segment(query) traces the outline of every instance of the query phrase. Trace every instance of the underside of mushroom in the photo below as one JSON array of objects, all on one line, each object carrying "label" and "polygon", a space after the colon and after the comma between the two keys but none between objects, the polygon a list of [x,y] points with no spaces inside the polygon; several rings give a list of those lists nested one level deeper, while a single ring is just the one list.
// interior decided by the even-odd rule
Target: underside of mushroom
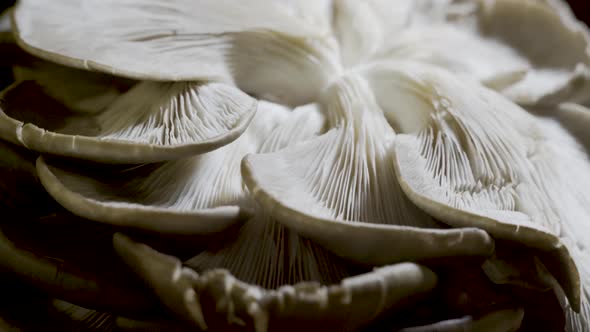
[{"label": "underside of mushroom", "polygon": [[22,286],[34,319],[42,306],[57,317],[44,329],[63,330],[75,325],[77,330],[186,331],[203,330],[252,331],[540,331],[590,332],[590,117],[590,31],[562,0],[243,0],[20,0],[0,17],[0,213],[0,290],[19,284],[0,301],[0,327],[23,316],[21,306],[8,305]]}]

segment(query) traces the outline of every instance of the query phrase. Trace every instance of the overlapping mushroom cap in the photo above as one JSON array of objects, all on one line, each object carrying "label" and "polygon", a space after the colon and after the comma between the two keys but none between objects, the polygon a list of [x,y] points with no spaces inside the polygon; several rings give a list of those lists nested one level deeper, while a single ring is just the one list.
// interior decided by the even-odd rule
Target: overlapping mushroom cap
[{"label": "overlapping mushroom cap", "polygon": [[[165,238],[215,235],[215,245],[200,243],[183,253],[187,267],[121,235],[114,236],[114,248],[172,312],[183,321],[205,329],[215,318],[207,304],[226,315],[229,325],[250,325],[259,331],[296,321],[295,326],[329,326],[353,330],[432,291],[438,280],[430,262],[463,259],[481,260],[495,253],[493,238],[527,247],[534,270],[522,272],[499,259],[488,259],[482,268],[492,282],[554,288],[565,308],[567,331],[590,330],[589,258],[584,245],[588,237],[589,167],[588,112],[582,105],[590,100],[588,31],[559,1],[527,0],[464,1],[456,0],[385,1],[221,0],[121,0],[20,0],[12,13],[15,42],[31,55],[14,65],[16,82],[0,95],[0,138],[42,154],[35,166],[40,183],[61,206],[79,217],[75,222],[93,220],[127,232],[138,231]],[[516,302],[511,307],[476,317],[448,321],[419,329],[456,328],[515,330],[523,323],[523,311]],[[526,280],[505,283],[508,275]]]}]

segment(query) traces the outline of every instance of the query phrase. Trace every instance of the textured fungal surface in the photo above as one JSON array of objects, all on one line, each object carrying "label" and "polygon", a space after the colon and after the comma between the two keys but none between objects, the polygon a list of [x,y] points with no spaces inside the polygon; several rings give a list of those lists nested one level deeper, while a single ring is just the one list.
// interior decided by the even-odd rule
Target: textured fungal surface
[{"label": "textured fungal surface", "polygon": [[0,304],[12,302],[22,287],[30,312],[24,320],[21,306],[0,306],[0,328],[31,329],[31,317],[38,318],[46,330],[131,331],[499,331],[547,331],[590,332],[590,134],[590,31],[562,0],[167,0],[20,0],[0,17],[0,70],[11,73],[0,93],[0,209],[7,217],[0,218],[0,278],[15,287]]}]

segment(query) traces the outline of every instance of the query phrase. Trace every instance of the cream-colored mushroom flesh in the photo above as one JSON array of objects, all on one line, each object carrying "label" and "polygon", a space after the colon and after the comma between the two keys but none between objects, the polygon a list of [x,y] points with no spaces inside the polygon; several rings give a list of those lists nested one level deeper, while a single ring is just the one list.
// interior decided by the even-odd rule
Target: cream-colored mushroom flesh
[{"label": "cream-colored mushroom flesh", "polygon": [[[8,192],[17,187],[31,197],[9,200],[1,209],[16,212],[40,195],[60,212],[51,217],[48,207],[28,210],[27,218],[44,217],[37,224],[5,223],[12,227],[63,230],[63,235],[84,242],[69,228],[105,229],[125,272],[113,265],[104,276],[127,273],[136,278],[129,291],[151,290],[114,303],[125,276],[102,294],[103,280],[59,264],[44,264],[50,252],[15,247],[0,221],[0,265],[55,295],[79,302],[116,309],[157,298],[169,311],[170,329],[222,330],[239,326],[254,331],[371,330],[381,322],[408,331],[452,330],[503,331],[535,328],[551,320],[546,329],[564,325],[567,332],[590,332],[590,223],[590,102],[590,29],[578,20],[563,0],[20,0],[0,18],[0,70],[12,70],[14,83],[0,93],[0,141],[29,153],[31,159],[25,166],[9,152],[1,185]],[[31,196],[11,171],[12,167],[33,180],[42,194]],[[81,269],[105,256],[97,244],[96,256],[82,252]],[[129,327],[159,328],[140,320],[151,317],[120,319]],[[130,233],[138,242],[118,233],[112,239],[113,231]],[[22,243],[34,247],[46,238]],[[11,254],[25,261],[21,267]]]},{"label": "cream-colored mushroom flesh", "polygon": [[[493,2],[482,1],[479,10],[480,19],[479,28],[482,34],[491,38],[499,39],[525,56],[532,67],[522,81],[502,91],[504,95],[521,104],[548,104],[553,105],[562,100],[577,101],[588,101],[587,94],[590,90],[590,35],[586,25],[567,16],[556,7],[555,1],[521,0],[497,0]],[[565,51],[559,52],[554,51],[558,49]]]},{"label": "cream-colored mushroom flesh", "polygon": [[322,286],[317,283],[300,283],[293,286],[286,285],[276,290],[270,290],[248,284],[238,280],[225,270],[209,270],[201,275],[183,266],[177,259],[162,254],[145,245],[139,244],[120,234],[114,236],[114,246],[125,262],[148,284],[167,306],[183,319],[203,329],[208,328],[208,317],[204,313],[201,299],[208,295],[213,299],[217,312],[226,315],[228,324],[251,325],[258,332],[266,332],[273,323],[294,324],[303,328],[313,328],[323,321],[330,323],[326,328],[352,330],[374,319],[387,310],[393,308],[399,303],[405,303],[433,289],[437,280],[436,275],[425,267],[412,263],[403,263],[378,268],[371,272],[347,278],[334,285]]},{"label": "cream-colored mushroom flesh", "polygon": [[431,63],[477,80],[499,91],[517,103],[526,104],[548,104],[553,105],[566,100],[578,102],[588,101],[587,93],[590,89],[590,39],[587,27],[564,14],[549,3],[535,0],[493,0],[489,1],[417,1],[406,26],[395,38],[389,38],[373,55],[372,59],[376,61],[405,60],[411,59]]},{"label": "cream-colored mushroom flesh", "polygon": [[412,15],[417,8],[416,1],[410,0],[398,0],[393,7],[388,0],[357,1],[351,0],[333,1],[333,32],[337,38],[340,50],[340,59],[344,66],[351,67],[370,60],[373,55],[393,36],[398,36],[410,22]]},{"label": "cream-colored mushroom flesh", "polygon": [[[255,214],[241,227],[236,236],[229,236],[228,241],[212,248],[208,248],[186,261],[186,265],[194,269],[199,273],[216,268],[225,268],[241,281],[272,289],[285,285],[306,281],[316,281],[326,284],[339,282],[348,275],[342,260],[308,239],[303,238],[291,230],[285,227],[263,210],[258,208]],[[296,110],[265,139],[257,152],[264,153],[280,150],[290,145],[317,137],[324,128],[326,121],[316,105],[310,105]]]},{"label": "cream-colored mushroom flesh", "polygon": [[330,129],[323,135],[272,153],[248,155],[242,163],[243,178],[251,193],[264,209],[284,225],[304,236],[312,239],[343,257],[376,265],[398,261],[450,255],[487,255],[493,250],[493,243],[486,234],[476,229],[441,229],[436,222],[413,205],[403,194],[395,177],[391,145],[396,136],[385,120],[366,81],[355,75],[340,79],[326,94],[321,104],[328,118]]},{"label": "cream-colored mushroom flesh", "polygon": [[312,100],[339,65],[331,59],[335,43],[327,37],[329,17],[320,8],[312,12],[318,15],[307,16],[304,9],[315,7],[301,2],[252,0],[238,3],[227,0],[173,0],[164,2],[153,0],[104,1],[100,0],[69,1],[25,0],[19,2],[14,11],[15,32],[22,47],[33,54],[66,65],[140,79],[159,80],[207,80],[233,82],[249,93],[263,94],[270,99],[280,99],[289,104],[303,104]]},{"label": "cream-colored mushroom flesh", "polygon": [[[585,246],[589,234],[585,219],[589,212],[590,161],[584,147],[564,128],[554,121],[535,117],[495,92],[454,76],[446,71],[427,66],[404,63],[397,65],[379,66],[367,70],[366,74],[377,92],[377,99],[398,134],[393,145],[395,152],[394,164],[402,188],[412,202],[433,216],[455,227],[475,226],[486,230],[495,237],[517,241],[532,247],[556,252],[567,275],[560,281],[574,308],[579,308],[580,292],[584,319],[590,314],[586,292],[590,286],[589,259]],[[581,276],[581,289],[577,268]]]},{"label": "cream-colored mushroom flesh", "polygon": [[590,132],[587,127],[590,126],[590,108],[574,103],[561,103],[557,107],[545,108],[529,108],[528,110],[534,115],[550,119],[547,121],[556,121],[573,136],[581,145],[585,147],[587,152],[590,153]]},{"label": "cream-colored mushroom flesh", "polygon": [[[254,208],[244,189],[240,172],[240,161],[244,155],[256,152],[267,144],[279,144],[284,137],[301,136],[306,137],[307,133],[321,130],[322,123],[315,107],[306,107],[294,112],[276,104],[261,102],[257,113],[243,135],[234,142],[214,151],[188,158],[157,164],[138,166],[110,172],[100,168],[96,171],[82,167],[53,165],[40,158],[37,163],[38,174],[46,190],[64,207],[77,215],[102,222],[151,230],[166,233],[209,233],[221,231],[234,223],[247,217]],[[275,130],[281,123],[290,122],[290,130]]]},{"label": "cream-colored mushroom flesh", "polygon": [[8,87],[0,97],[0,137],[39,152],[107,163],[147,163],[180,158],[210,151],[227,144],[239,137],[248,125],[257,108],[256,100],[235,88],[221,83],[206,83],[186,82],[172,83],[142,82],[120,96],[103,111],[95,114],[79,113],[71,110],[52,98],[35,82],[27,81]]},{"label": "cream-colored mushroom flesh", "polygon": [[266,288],[273,289],[306,281],[313,281],[328,284],[338,282],[349,275],[347,265],[343,260],[316,243],[300,236],[265,213],[259,212],[243,225],[236,236],[212,248],[208,248],[189,259],[184,263],[189,267],[200,273],[217,268],[226,269],[239,280]]}]

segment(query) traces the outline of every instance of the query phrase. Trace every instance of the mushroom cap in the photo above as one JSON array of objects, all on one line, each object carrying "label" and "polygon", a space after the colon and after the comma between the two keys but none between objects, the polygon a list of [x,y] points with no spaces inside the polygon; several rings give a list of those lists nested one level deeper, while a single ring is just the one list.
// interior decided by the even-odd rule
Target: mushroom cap
[{"label": "mushroom cap", "polygon": [[203,329],[208,327],[209,316],[204,316],[203,298],[210,296],[213,300],[217,311],[227,315],[228,322],[242,324],[249,320],[257,332],[267,332],[269,325],[278,323],[285,326],[292,324],[313,329],[321,320],[330,321],[333,327],[337,326],[351,330],[371,320],[383,312],[433,289],[436,283],[436,275],[428,269],[413,263],[404,263],[378,268],[371,272],[344,279],[339,285],[321,286],[316,283],[302,283],[292,286],[284,286],[276,290],[268,290],[242,282],[236,279],[225,270],[210,270],[201,275],[185,267],[174,257],[164,255],[121,234],[116,234],[113,240],[115,248],[122,258],[154,291],[169,308],[181,318]]},{"label": "mushroom cap", "polygon": [[[590,69],[589,34],[587,27],[573,18],[564,5],[553,1],[523,0],[463,1],[401,1],[395,6],[388,6],[386,1],[320,1],[312,5],[299,1],[271,1],[251,0],[236,6],[225,1],[202,0],[196,1],[176,0],[161,4],[142,5],[139,0],[111,1],[84,0],[83,5],[73,1],[21,0],[14,11],[14,30],[23,48],[36,55],[66,65],[140,79],[161,80],[211,80],[235,83],[244,91],[292,105],[299,105],[313,101],[341,69],[340,61],[344,66],[352,66],[363,61],[387,61],[403,57],[433,63],[473,77],[498,90],[521,104],[555,104],[565,100],[583,102],[590,88]],[[65,12],[72,19],[65,21],[60,19]],[[537,42],[539,34],[544,36],[543,42]],[[557,47],[563,52],[552,52]],[[150,22],[158,22],[157,28]]]},{"label": "mushroom cap", "polygon": [[[146,186],[151,185],[157,192],[149,197],[141,196],[141,189],[136,182],[121,190],[121,180],[110,181],[106,178],[97,180],[95,176],[79,173],[80,169],[64,168],[57,167],[47,163],[41,156],[37,161],[37,172],[42,184],[49,194],[65,208],[76,215],[88,219],[119,226],[135,228],[155,232],[173,234],[202,234],[215,233],[225,229],[246,218],[250,214],[249,210],[236,205],[224,205],[213,207],[197,207],[187,206],[180,195],[169,196],[168,187],[172,187],[178,192],[182,192],[183,188],[180,181],[190,181],[191,164],[175,163],[176,168],[172,167],[174,171],[188,173],[188,177],[177,179],[167,179],[164,170],[148,178]],[[145,167],[141,167],[130,173],[136,173],[140,176],[146,174]],[[159,181],[167,181],[169,186],[162,185]],[[124,175],[130,171],[123,171]]]},{"label": "mushroom cap", "polygon": [[[296,271],[300,278],[321,279],[331,257],[322,247],[350,261],[374,265],[457,256],[489,256],[494,250],[493,238],[515,241],[542,252],[536,266],[548,269],[533,276],[532,288],[547,286],[533,277],[555,278],[566,294],[567,330],[588,331],[590,323],[590,256],[585,247],[590,229],[583,222],[590,213],[590,163],[588,138],[584,129],[590,119],[582,105],[562,104],[563,100],[588,104],[590,88],[590,34],[558,0],[400,1],[395,11],[388,1],[249,0],[236,4],[228,0],[59,0],[21,0],[13,13],[13,28],[19,45],[31,53],[61,65],[44,62],[30,72],[22,67],[15,70],[19,82],[0,96],[0,138],[38,152],[111,164],[138,164],[97,168],[47,156],[37,159],[36,172],[49,194],[72,213],[100,222],[158,232],[189,235],[218,233],[248,218],[234,243],[216,256],[207,250],[188,262],[207,271],[201,274],[182,266],[180,262],[118,234],[113,238],[115,251],[178,317],[202,329],[212,326],[208,311],[220,311],[232,325],[249,323],[260,332],[274,325],[294,322],[289,328],[320,328],[338,323],[349,329],[360,327],[381,313],[431,291],[438,280],[432,271],[414,263],[392,264],[352,278],[336,263],[323,281],[339,283],[329,286],[306,282],[270,290],[248,284],[222,269],[207,270],[218,263],[258,281],[274,278],[271,288],[291,280],[272,271]],[[524,317],[521,309],[496,312],[476,320],[458,320],[425,329],[517,329]],[[7,267],[30,279],[27,269],[40,276],[40,288],[54,289],[46,274],[60,268],[43,265],[12,247],[0,234],[7,261],[14,252],[25,261],[24,270],[8,261]],[[490,259],[483,267],[494,282],[531,284],[517,267]],[[123,94],[102,83],[110,74],[145,80]],[[302,116],[253,99],[262,98],[293,106],[321,100],[317,109]],[[95,295],[92,277],[65,274],[81,294]],[[528,113],[511,102],[523,105],[557,108],[549,118]],[[254,274],[236,263],[236,257],[257,257]],[[83,301],[63,283],[57,289],[76,301]],[[101,75],[89,75],[87,88],[76,82],[85,81],[86,71],[99,71]],[[53,81],[63,71],[67,84]],[[87,303],[112,304],[100,297]],[[313,264],[292,267],[312,257]],[[272,261],[276,247],[282,257]],[[422,63],[400,62],[401,57]],[[36,98],[22,99],[32,91]]]},{"label": "mushroom cap", "polygon": [[[324,14],[320,5],[312,6],[302,2],[249,0],[238,4],[227,0],[201,0],[197,1],[175,0],[165,2],[129,0],[121,1],[66,1],[26,0],[18,3],[14,11],[13,29],[20,45],[29,52],[38,56],[64,65],[145,80],[188,81],[216,81],[236,84],[249,93],[268,95],[292,105],[310,102],[329,78],[340,67],[331,59],[334,52],[334,44],[326,35],[328,17],[320,17]],[[311,17],[303,11],[309,8],[318,8]],[[62,19],[65,14],[70,20]]]},{"label": "mushroom cap", "polygon": [[[484,0],[478,1],[425,1],[417,3],[408,20],[407,26],[394,38],[390,38],[373,54],[372,61],[385,61],[409,59],[430,63],[477,80],[498,91],[517,103],[525,105],[554,105],[566,100],[578,102],[587,101],[590,87],[590,35],[586,26],[567,13],[567,4],[534,0]],[[557,48],[563,52],[553,52]]]},{"label": "mushroom cap", "polygon": [[34,151],[107,163],[121,163],[125,164],[155,162],[185,157],[214,150],[235,140],[243,133],[255,113],[257,105],[256,100],[233,87],[219,83],[170,83],[142,82],[118,98],[104,110],[95,114],[78,113],[69,109],[45,93],[36,82],[27,81],[17,83],[5,90],[0,98],[0,137],[13,143],[24,146]]},{"label": "mushroom cap", "polygon": [[322,119],[313,107],[304,107],[293,112],[279,105],[260,101],[260,108],[243,135],[234,142],[214,151],[188,158],[157,164],[118,168],[109,173],[104,167],[94,168],[53,164],[41,157],[37,162],[37,170],[42,183],[51,196],[67,209],[75,214],[89,219],[121,226],[133,227],[162,233],[203,234],[219,232],[251,215],[254,207],[243,187],[239,163],[244,155],[281,144],[282,140],[301,139],[322,129]]},{"label": "mushroom cap", "polygon": [[[525,56],[534,68],[522,81],[502,91],[503,94],[521,104],[534,104],[555,105],[559,102],[565,100],[581,102],[588,99],[587,94],[590,89],[590,34],[586,25],[566,13],[567,4],[563,1],[513,0],[497,0],[493,2],[482,2],[481,9],[481,21],[478,26],[482,33],[493,38],[499,38]],[[565,52],[554,52],[555,49],[561,49]],[[542,40],[533,36],[543,36]]]},{"label": "mushroom cap", "polygon": [[356,75],[352,74],[339,80],[329,89],[321,103],[323,112],[327,115],[329,130],[320,136],[275,152],[248,155],[242,163],[242,172],[246,185],[261,207],[279,222],[300,234],[311,239],[343,257],[368,264],[381,265],[400,261],[459,255],[489,255],[493,250],[493,243],[486,233],[474,228],[456,229],[444,229],[405,198],[396,180],[390,147],[394,134],[386,122],[365,81]]},{"label": "mushroom cap", "polygon": [[[535,117],[495,92],[436,68],[423,66],[406,65],[383,67],[367,73],[375,86],[380,86],[377,99],[384,107],[391,124],[399,131],[394,143],[395,155],[395,167],[401,187],[411,201],[436,218],[455,227],[475,226],[485,230],[495,237],[519,242],[531,247],[553,252],[558,258],[562,272],[557,276],[575,311],[579,309],[580,300],[585,317],[589,313],[585,290],[589,281],[585,263],[587,254],[583,244],[587,233],[583,219],[589,212],[587,207],[590,165],[587,153],[574,136],[554,121]],[[395,97],[404,98],[397,104],[387,102]],[[411,112],[402,105],[412,105]]]}]

